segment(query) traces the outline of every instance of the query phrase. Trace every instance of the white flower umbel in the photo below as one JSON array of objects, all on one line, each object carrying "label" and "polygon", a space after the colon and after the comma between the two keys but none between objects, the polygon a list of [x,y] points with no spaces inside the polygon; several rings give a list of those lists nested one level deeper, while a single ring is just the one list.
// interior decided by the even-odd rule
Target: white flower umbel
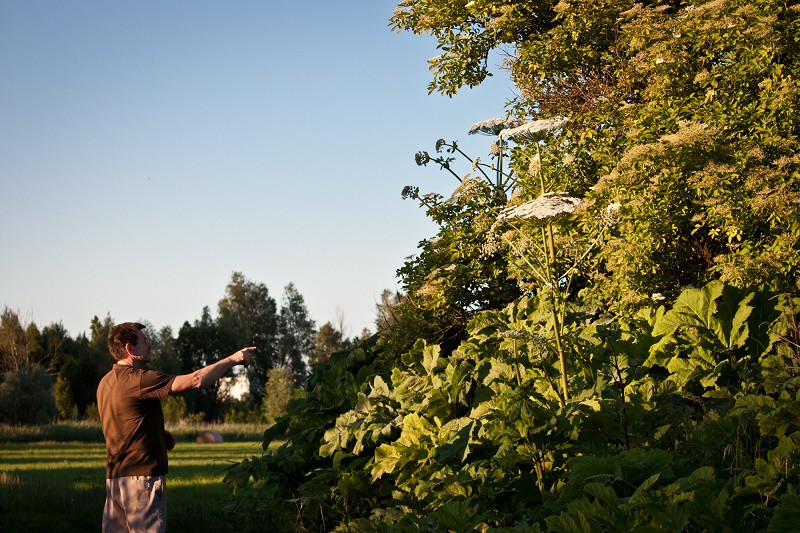
[{"label": "white flower umbel", "polygon": [[619,222],[622,205],[619,203],[614,202],[609,204],[601,215],[601,220],[608,226],[614,226]]},{"label": "white flower umbel", "polygon": [[481,134],[493,136],[498,136],[502,130],[516,127],[522,125],[522,120],[503,117],[491,119],[472,125],[468,132],[470,135],[475,134]]},{"label": "white flower umbel", "polygon": [[563,192],[552,192],[543,194],[537,199],[518,205],[504,209],[498,217],[498,220],[502,220],[521,219],[544,222],[562,214],[568,214],[573,212],[584,203],[581,199],[569,196]]},{"label": "white flower umbel", "polygon": [[526,123],[516,127],[508,128],[504,129],[499,132],[499,136],[504,138],[516,140],[535,137],[537,134],[561,128],[565,124],[570,120],[566,117],[553,117],[555,118],[542,119]]}]

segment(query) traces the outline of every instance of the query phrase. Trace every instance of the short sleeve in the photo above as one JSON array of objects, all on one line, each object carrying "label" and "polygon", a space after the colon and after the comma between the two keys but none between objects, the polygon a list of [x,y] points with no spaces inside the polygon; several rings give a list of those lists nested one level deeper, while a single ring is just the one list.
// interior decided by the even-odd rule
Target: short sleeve
[{"label": "short sleeve", "polygon": [[171,386],[175,376],[165,374],[161,372],[153,370],[143,370],[140,375],[139,397],[142,399],[156,399],[165,400],[170,392]]}]

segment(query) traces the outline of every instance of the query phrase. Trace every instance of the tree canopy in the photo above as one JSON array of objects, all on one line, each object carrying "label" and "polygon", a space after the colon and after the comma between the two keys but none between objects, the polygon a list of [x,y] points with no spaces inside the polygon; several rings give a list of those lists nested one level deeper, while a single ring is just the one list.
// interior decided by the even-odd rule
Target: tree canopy
[{"label": "tree canopy", "polygon": [[[219,383],[187,395],[180,405],[184,413],[212,420],[222,419],[231,410],[239,410],[256,419],[271,369],[287,367],[293,374],[290,384],[305,380],[306,362],[312,355],[315,330],[302,296],[293,284],[287,285],[280,310],[264,284],[250,280],[240,272],[233,272],[215,318],[210,307],[204,307],[198,319],[184,322],[175,335],[169,325],[158,329],[145,320],[146,331],[152,345],[151,367],[172,375],[189,373],[223,358],[245,346],[256,345],[255,364],[249,368],[250,397],[237,405],[220,393]],[[5,307],[0,318],[0,383],[7,408],[0,415],[6,421],[19,423],[46,422],[57,416],[61,418],[86,417],[94,408],[97,384],[114,362],[107,348],[108,333],[115,323],[111,316],[93,317],[88,333],[72,338],[61,323],[53,323],[41,329],[33,322],[27,322],[14,310]],[[26,395],[37,402],[35,409],[25,410]],[[284,390],[277,396],[285,402]]]},{"label": "tree canopy", "polygon": [[525,119],[568,117],[570,124],[557,134],[518,143],[511,158],[524,199],[540,195],[539,178],[528,171],[539,150],[540,166],[548,190],[564,190],[588,200],[587,210],[598,216],[611,203],[621,203],[621,222],[585,274],[592,297],[607,305],[638,306],[654,293],[675,296],[680,288],[719,279],[741,287],[771,281],[786,289],[798,287],[798,239],[800,235],[798,204],[798,51],[798,6],[776,1],[650,2],[542,2],[410,0],[400,4],[391,20],[395,29],[433,34],[444,54],[430,61],[434,79],[430,88],[448,94],[481,81],[487,72],[488,53],[495,48],[506,53],[505,63],[520,94],[510,105],[510,114]]}]

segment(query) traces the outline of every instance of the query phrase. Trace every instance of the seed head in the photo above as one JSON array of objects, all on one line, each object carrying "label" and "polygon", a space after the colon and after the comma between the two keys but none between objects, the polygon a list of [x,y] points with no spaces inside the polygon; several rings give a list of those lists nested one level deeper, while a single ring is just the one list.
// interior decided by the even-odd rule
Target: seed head
[{"label": "seed head", "polygon": [[429,155],[426,151],[420,151],[415,154],[415,161],[418,166],[423,166],[427,164],[431,159]]}]

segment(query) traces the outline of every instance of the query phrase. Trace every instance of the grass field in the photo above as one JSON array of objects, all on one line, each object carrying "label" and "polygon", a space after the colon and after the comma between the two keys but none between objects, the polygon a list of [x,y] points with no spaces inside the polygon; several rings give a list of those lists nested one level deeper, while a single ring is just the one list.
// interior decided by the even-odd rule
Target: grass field
[{"label": "grass field", "polygon": [[[0,443],[0,530],[9,531],[100,531],[102,511],[105,498],[105,448],[103,444],[79,442],[67,443],[39,442],[35,443]],[[169,456],[169,473],[167,477],[168,513],[169,531],[242,531],[244,520],[233,512],[229,499],[229,489],[222,482],[226,468],[233,462],[262,453],[260,442],[227,442],[220,444],[206,445],[179,443]]]}]

